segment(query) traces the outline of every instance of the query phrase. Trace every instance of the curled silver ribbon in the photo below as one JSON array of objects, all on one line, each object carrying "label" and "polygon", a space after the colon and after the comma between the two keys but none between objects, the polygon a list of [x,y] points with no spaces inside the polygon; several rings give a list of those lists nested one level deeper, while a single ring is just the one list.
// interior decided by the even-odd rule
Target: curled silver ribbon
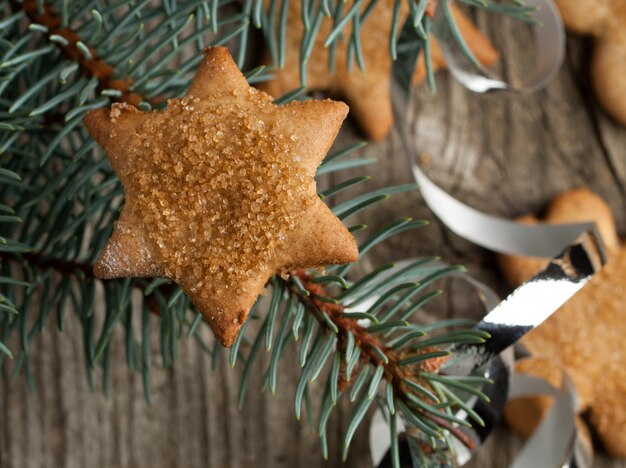
[{"label": "curled silver ribbon", "polygon": [[[575,427],[576,409],[576,395],[573,384],[567,375],[564,376],[561,388],[555,388],[544,380],[520,374],[513,374],[510,383],[509,399],[542,395],[553,396],[554,402],[538,427],[527,441],[511,465],[512,468],[558,467],[563,468],[591,468],[593,459],[578,434]],[[373,416],[370,428],[370,452],[374,466],[384,466],[383,461],[388,453],[391,442],[388,424],[379,408]],[[458,445],[457,462],[462,465],[471,458],[471,454]],[[397,429],[400,434],[406,429],[404,421],[400,418],[397,422]]]},{"label": "curled silver ribbon", "polygon": [[[483,213],[457,200],[435,184],[423,173],[417,162],[418,155],[412,131],[412,100],[403,92],[402,84],[394,80],[392,86],[393,109],[404,150],[425,202],[433,212],[452,232],[480,246],[500,253],[552,258],[547,267],[530,280],[520,286],[504,300],[491,309],[478,326],[492,334],[486,345],[476,346],[460,346],[452,349],[453,356],[446,365],[445,372],[449,374],[464,375],[477,371],[504,378],[502,384],[493,390],[495,394],[491,404],[482,408],[492,417],[486,418],[489,427],[477,433],[478,440],[484,440],[498,419],[507,396],[510,381],[506,372],[499,370],[500,353],[515,343],[526,333],[540,324],[590,280],[606,261],[602,243],[595,223],[583,223],[556,225],[525,225]],[[435,30],[451,72],[463,85],[476,92],[503,90],[522,92],[534,91],[546,85],[558,71],[563,60],[564,44],[563,24],[551,0],[528,0],[528,4],[537,7],[535,18],[542,24],[534,32],[538,42],[538,57],[534,76],[521,85],[512,85],[490,75],[483,69],[475,66],[458,49],[443,19],[450,0],[444,0],[443,8],[439,8],[435,20]],[[553,446],[545,453],[534,451],[532,455],[523,455],[517,467],[534,466],[554,466],[552,458],[541,458],[561,449]],[[415,50],[407,49],[412,56],[399,57],[394,74],[401,82],[402,67],[414,60]],[[557,424],[565,424],[569,432],[576,433],[571,408],[568,417],[558,419]],[[568,456],[576,452],[568,437],[565,444]],[[460,464],[472,455],[465,453],[456,458]],[[553,443],[558,440],[554,433],[543,438]],[[549,419],[545,426],[551,428]]]},{"label": "curled silver ribbon", "polygon": [[[468,429],[462,428],[463,432],[479,447],[481,442],[496,424],[507,398],[509,378],[513,362],[512,347],[493,357],[480,373],[495,383],[485,386],[482,390],[492,400],[489,405],[482,404],[479,400],[472,396],[467,403],[485,422],[485,428]],[[390,440],[389,427],[381,411],[377,410],[371,423],[370,430],[370,449],[374,466],[387,468],[390,464],[387,456],[386,464],[380,464],[390,448]],[[468,282],[474,288],[486,310],[491,310],[499,304],[500,300],[496,293],[486,285],[466,273],[456,272],[449,276]],[[407,280],[407,277],[398,277],[393,280],[389,279],[395,271],[408,267],[421,259],[417,258],[401,259],[395,263],[396,268],[380,274],[376,279],[376,283],[384,283],[388,287],[392,287]],[[473,453],[468,450],[454,435],[448,434],[454,446],[457,464],[462,465],[471,459]],[[448,265],[439,261],[433,261],[425,268],[411,275],[410,280],[420,282],[424,278]],[[353,311],[366,311],[378,298],[373,297],[357,306]],[[397,429],[398,433],[404,432],[406,426],[401,417],[397,419]],[[460,419],[466,419],[468,415],[461,409],[455,416]],[[369,326],[369,320],[364,320],[360,325]],[[458,358],[459,352],[455,352],[455,353]]]},{"label": "curled silver ribbon", "polygon": [[[547,224],[527,225],[483,213],[459,201],[432,182],[420,168],[417,162],[418,152],[416,146],[413,119],[416,114],[413,110],[413,99],[408,99],[397,80],[392,80],[392,103],[403,149],[425,202],[436,216],[452,231],[458,235],[482,247],[501,253],[549,258],[553,259],[543,271],[522,285],[491,311],[479,325],[498,337],[499,341],[490,352],[494,355],[513,344],[525,333],[542,322],[577,291],[599,270],[606,260],[601,239],[595,222],[553,225]],[[555,9],[550,0],[531,0],[543,25],[536,28],[538,37],[561,37],[562,24]],[[544,74],[529,83],[529,87],[535,88],[546,83],[560,65],[562,54],[539,53],[539,58]],[[464,73],[476,77],[484,76],[482,69],[463,68]],[[469,366],[475,368],[485,363],[489,356],[484,356]],[[452,50],[449,37],[443,47]],[[451,65],[458,71],[459,60]],[[437,18],[444,14],[438,9]],[[435,25],[440,26],[441,21],[437,20]],[[552,33],[544,30],[555,29]],[[401,59],[398,66],[403,66]],[[562,41],[559,47],[564,48]],[[539,50],[552,49],[547,47]]]},{"label": "curled silver ribbon", "polygon": [[525,0],[525,5],[536,8],[532,17],[538,24],[534,31],[537,48],[537,54],[532,76],[526,77],[524,81],[514,84],[501,79],[482,67],[477,67],[459,48],[450,29],[445,12],[450,0],[444,0],[443,8],[437,8],[434,20],[435,31],[441,50],[451,74],[463,85],[474,92],[481,93],[504,90],[518,92],[533,92],[546,86],[559,71],[563,62],[565,49],[565,32],[562,20],[554,4],[549,0]]},{"label": "curled silver ribbon", "polygon": [[526,443],[511,467],[516,468],[535,468],[539,466],[554,467],[575,467],[582,468],[591,467],[591,455],[586,449],[579,438],[575,424],[577,409],[577,399],[573,383],[564,371],[561,388],[557,389],[544,380],[521,374],[513,374],[508,399],[545,395],[554,397],[554,401],[548,412]]},{"label": "curled silver ribbon", "polygon": [[[502,408],[507,400],[540,395],[554,396],[554,402],[538,427],[518,454],[511,466],[515,468],[557,467],[564,468],[590,468],[592,464],[592,455],[582,441],[575,425],[577,410],[577,395],[572,382],[564,371],[561,388],[556,389],[544,380],[520,374],[512,374],[513,358],[512,348],[510,348],[491,358],[483,373],[487,377],[493,380],[494,384],[485,386],[483,390],[492,400],[488,405],[475,398],[468,402],[485,422],[485,428],[461,429],[473,440],[477,443],[477,449],[498,422]],[[391,443],[388,424],[382,412],[377,410],[372,420],[370,428],[370,450],[374,466],[381,468],[390,466],[388,453]],[[496,294],[488,286],[465,273],[456,273],[452,275],[469,283],[475,288],[486,310],[492,309],[500,302]],[[474,454],[451,434],[457,464],[462,465],[468,462]],[[430,273],[448,265],[441,262],[433,262],[428,269],[418,272],[411,280],[419,281]],[[401,269],[420,259],[413,258],[396,261],[396,268]],[[376,280],[387,284],[392,271],[380,275]],[[397,421],[397,431],[401,434],[405,429],[405,423],[400,417]],[[366,310],[371,304],[359,304],[358,309]],[[467,415],[461,411],[454,416],[464,419]],[[407,278],[398,278],[398,284]],[[458,355],[468,351],[457,351]]]},{"label": "curled silver ribbon", "polygon": [[[392,81],[392,103],[404,150],[415,178],[419,185],[425,201],[434,213],[451,231],[475,244],[494,251],[508,254],[552,258],[573,242],[584,232],[593,231],[593,235],[599,239],[594,223],[583,223],[555,225],[525,225],[486,214],[458,201],[432,182],[420,169],[416,159],[418,155],[411,130],[413,126],[413,100],[406,97],[407,90],[399,81],[401,72],[416,52],[409,48],[404,58],[400,52],[394,67],[394,75],[397,79]],[[537,49],[536,65],[533,75],[517,86],[495,77],[487,70],[472,63],[460,49],[450,29],[445,12],[452,0],[442,0],[433,19],[436,35],[450,72],[463,85],[474,92],[500,91],[531,92],[546,86],[561,68],[565,49],[565,36],[563,24],[557,9],[551,0],[525,0],[527,5],[535,8],[533,18],[539,24],[534,27]]]}]

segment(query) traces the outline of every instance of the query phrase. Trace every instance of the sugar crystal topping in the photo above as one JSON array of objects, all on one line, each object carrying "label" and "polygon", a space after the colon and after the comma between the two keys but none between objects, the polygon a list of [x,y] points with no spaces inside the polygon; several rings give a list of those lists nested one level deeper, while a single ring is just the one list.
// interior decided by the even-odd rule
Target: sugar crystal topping
[{"label": "sugar crystal topping", "polygon": [[[234,288],[242,277],[255,275],[263,265],[269,264],[302,214],[314,201],[314,180],[298,162],[298,137],[286,131],[272,114],[276,110],[270,102],[253,90],[245,98],[226,102],[203,100],[192,97],[170,100],[166,110],[153,112],[137,131],[129,149],[132,167],[127,174],[126,190],[134,196],[136,211],[168,277],[185,284],[204,299],[217,290],[217,283],[226,288]],[[120,110],[114,105],[110,118],[117,118]]]}]

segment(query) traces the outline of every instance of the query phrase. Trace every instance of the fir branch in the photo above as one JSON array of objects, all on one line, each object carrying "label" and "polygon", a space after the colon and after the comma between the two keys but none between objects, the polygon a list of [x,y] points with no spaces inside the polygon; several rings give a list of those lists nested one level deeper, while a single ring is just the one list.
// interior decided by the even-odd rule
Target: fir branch
[{"label": "fir branch", "polygon": [[[292,272],[289,279],[281,278],[273,297],[273,307],[278,308],[276,299],[283,296],[283,288],[290,292],[318,322],[321,327],[327,329],[326,334],[319,334],[310,352],[306,344],[311,334],[310,321],[300,355],[309,357],[301,363],[305,366],[296,394],[296,411],[299,415],[300,397],[307,388],[307,381],[312,382],[319,375],[331,352],[332,347],[336,346],[320,416],[320,433],[323,454],[326,454],[325,427],[337,399],[350,388],[350,400],[354,401],[361,393],[346,435],[345,456],[353,433],[378,390],[381,380],[386,381],[387,397],[384,401],[390,414],[395,414],[396,407],[400,408],[406,418],[426,433],[443,441],[447,439],[446,430],[471,449],[475,444],[458,426],[468,426],[467,422],[458,419],[449,412],[449,408],[458,404],[463,405],[463,400],[448,388],[440,399],[434,393],[434,385],[441,386],[441,379],[436,377],[440,367],[445,363],[448,353],[434,346],[450,342],[445,336],[470,336],[477,341],[484,340],[485,335],[475,330],[464,330],[428,339],[421,339],[427,333],[405,322],[399,323],[387,321],[383,324],[366,327],[358,323],[359,316],[351,315],[344,305],[330,296],[319,279],[324,277],[300,270]],[[386,329],[410,329],[405,335],[390,341],[381,332]],[[401,345],[417,340],[412,352],[403,350]],[[268,371],[275,376],[277,360],[273,358]],[[356,381],[350,378],[355,365],[359,368]],[[287,330],[287,321],[283,320],[280,330]],[[485,383],[484,379],[478,377],[473,380],[477,383]],[[263,328],[272,323],[273,317],[264,323]],[[280,333],[283,344],[286,333]],[[370,376],[369,368],[376,369]],[[271,383],[270,388],[274,393],[275,387]],[[471,389],[480,396],[480,391]]]},{"label": "fir branch", "polygon": [[18,263],[25,262],[44,270],[52,269],[60,274],[67,275],[71,275],[79,271],[86,277],[94,278],[93,269],[93,265],[81,262],[64,260],[47,257],[38,252],[30,252],[18,253],[10,252],[0,252],[0,263],[7,262],[16,262]]},{"label": "fir branch", "polygon": [[[0,23],[0,75],[0,151],[3,155],[0,170],[0,361],[14,357],[13,376],[24,375],[33,389],[29,357],[33,341],[54,317],[58,328],[63,329],[72,309],[81,328],[87,378],[93,389],[98,372],[105,395],[109,390],[110,347],[115,345],[116,330],[122,331],[128,367],[141,373],[146,399],[151,402],[150,374],[153,363],[151,342],[152,327],[157,325],[162,366],[174,364],[178,340],[183,336],[198,342],[215,363],[222,349],[213,342],[206,343],[199,331],[200,317],[180,289],[161,279],[129,279],[100,282],[93,277],[92,265],[111,232],[112,221],[118,217],[123,193],[105,158],[80,124],[85,113],[119,99],[148,108],[180,94],[189,85],[189,75],[198,62],[198,55],[182,60],[184,47],[204,49],[207,34],[221,34],[212,43],[245,37],[252,20],[263,27],[279,61],[284,54],[286,0],[270,11],[282,17],[278,23],[260,9],[262,1],[245,1],[244,12],[218,19],[218,9],[229,1],[179,1],[175,8],[143,1],[110,3],[96,11],[89,2],[12,2],[13,13]],[[437,295],[422,292],[426,285],[453,270],[431,267],[426,259],[392,273],[387,284],[376,281],[385,266],[356,281],[346,276],[352,265],[330,268],[327,276],[311,272],[294,272],[289,280],[274,277],[270,311],[262,317],[257,306],[244,326],[256,318],[264,321],[251,339],[241,334],[233,348],[230,361],[245,363],[239,401],[245,397],[248,379],[261,345],[271,353],[264,384],[274,393],[280,361],[289,345],[297,341],[303,372],[296,391],[295,408],[299,416],[303,405],[311,419],[309,384],[328,375],[318,428],[324,451],[326,446],[326,424],[342,394],[356,402],[345,439],[345,450],[371,404],[384,388],[383,404],[394,417],[398,412],[426,433],[443,437],[444,430],[458,431],[451,408],[464,408],[467,389],[482,382],[453,380],[437,374],[444,352],[438,346],[457,341],[485,339],[469,330],[447,334],[437,329],[457,322],[422,327],[408,322],[412,314]],[[371,192],[334,207],[344,219],[377,205],[388,197],[415,187],[401,186]],[[365,157],[343,159],[363,144],[357,144],[326,157],[317,174],[334,174],[373,162]],[[375,231],[360,244],[361,256],[392,236],[425,224],[406,218]],[[313,34],[322,16],[331,13],[338,24],[345,13],[329,0],[306,12]],[[362,12],[356,12],[342,24],[358,30],[377,3],[371,0]],[[361,177],[341,182],[321,195],[331,199],[366,180]],[[97,288],[104,288],[105,316],[96,317]],[[375,296],[379,299],[366,311],[349,310]],[[359,36],[350,35],[352,54],[359,60]],[[258,80],[265,70],[255,68],[247,76]],[[303,50],[309,55],[315,37],[311,35]],[[140,333],[132,327],[139,310]],[[366,228],[360,224],[349,228],[353,234]],[[428,15],[428,1],[416,14]],[[363,318],[373,323],[368,328],[359,323]],[[275,38],[269,31],[274,27],[280,28]],[[242,46],[240,62],[246,57]],[[300,96],[301,90],[286,98]]]}]

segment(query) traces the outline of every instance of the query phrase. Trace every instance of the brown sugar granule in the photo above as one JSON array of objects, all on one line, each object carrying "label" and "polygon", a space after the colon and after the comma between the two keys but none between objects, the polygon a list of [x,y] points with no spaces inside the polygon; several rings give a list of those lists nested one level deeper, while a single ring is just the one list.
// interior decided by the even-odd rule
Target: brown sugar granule
[{"label": "brown sugar granule", "polygon": [[[193,97],[169,100],[167,110],[153,113],[151,118],[143,123],[130,145],[129,150],[137,164],[125,174],[139,193],[136,209],[150,238],[157,246],[156,252],[165,266],[165,275],[177,281],[193,279],[192,291],[200,290],[202,295],[213,294],[212,287],[236,288],[239,275],[255,276],[258,265],[271,261],[276,248],[282,247],[287,232],[292,231],[298,218],[313,202],[307,195],[312,179],[299,164],[297,139],[269,117],[273,109],[269,98],[250,88],[249,99],[227,104],[216,104]],[[205,283],[212,279],[221,280],[206,287]],[[268,112],[269,123],[264,120],[263,108]],[[111,114],[117,110],[114,103]]]}]

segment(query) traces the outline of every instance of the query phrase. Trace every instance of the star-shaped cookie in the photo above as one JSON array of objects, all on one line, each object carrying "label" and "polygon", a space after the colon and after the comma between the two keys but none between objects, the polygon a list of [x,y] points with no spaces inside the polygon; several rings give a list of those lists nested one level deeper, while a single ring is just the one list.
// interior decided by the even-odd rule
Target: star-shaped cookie
[{"label": "star-shaped cookie", "polygon": [[[564,368],[573,380],[578,394],[581,411],[589,411],[589,418],[599,438],[610,453],[616,456],[626,457],[626,433],[622,430],[626,425],[626,349],[623,342],[626,331],[626,298],[625,294],[626,246],[620,245],[611,211],[605,201],[585,188],[562,193],[550,205],[545,220],[554,223],[580,222],[593,220],[597,223],[607,251],[608,263],[586,286],[542,324],[524,337],[522,341],[533,357],[522,365],[522,371],[540,376]],[[511,283],[516,284],[529,278],[545,265],[544,260],[521,257],[501,256],[500,262],[504,275]],[[508,419],[514,427],[525,428],[534,425],[533,417],[548,410],[545,400],[532,398],[518,403],[516,408],[509,408]],[[536,218],[526,217],[528,222]]]},{"label": "star-shaped cookie", "polygon": [[[365,70],[361,71],[355,62],[352,71],[348,69],[347,54],[348,39],[351,34],[351,27],[346,28],[344,38],[338,39],[334,75],[329,68],[329,48],[324,48],[324,43],[333,27],[333,19],[324,17],[309,60],[307,71],[307,84],[310,89],[326,91],[344,97],[350,106],[351,113],[368,138],[376,142],[385,138],[393,124],[390,89],[392,74],[392,61],[388,47],[393,14],[394,0],[379,0],[374,9],[361,26],[361,44],[364,60]],[[299,56],[303,30],[300,1],[289,1],[286,35],[285,67],[274,71],[275,78],[258,86],[276,98],[300,86]],[[487,39],[453,3],[452,12],[463,37],[478,60],[485,65],[493,64],[498,58],[498,53]],[[432,36],[432,63],[435,70],[445,68],[445,62],[436,40]],[[414,75],[416,82],[423,79],[426,74],[422,54]],[[400,24],[403,24],[409,12],[408,3],[401,1]],[[344,12],[349,10],[355,1],[347,0],[344,7]]]},{"label": "star-shaped cookie", "polygon": [[223,346],[231,345],[257,297],[271,275],[300,267],[304,268],[355,261],[359,253],[354,238],[317,195],[314,177],[317,167],[331,146],[348,111],[346,104],[329,100],[312,100],[276,106],[269,95],[250,87],[225,48],[209,48],[185,97],[170,100],[165,110],[141,112],[131,105],[115,104],[111,108],[92,111],[85,117],[85,124],[95,139],[104,149],[125,189],[125,205],[111,237],[97,261],[94,270],[98,278],[165,276],[180,284],[207,321]]}]

